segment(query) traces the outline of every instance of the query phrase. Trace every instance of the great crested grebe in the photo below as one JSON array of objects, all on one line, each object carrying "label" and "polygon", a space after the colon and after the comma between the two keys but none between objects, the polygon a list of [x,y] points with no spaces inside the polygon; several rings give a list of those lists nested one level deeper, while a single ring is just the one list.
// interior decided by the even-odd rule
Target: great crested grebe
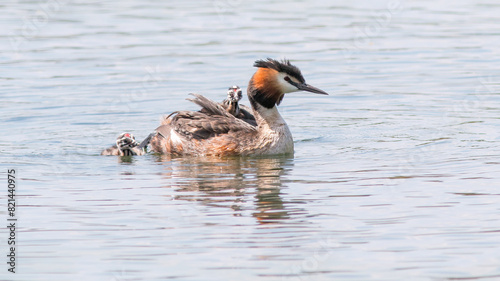
[{"label": "great crested grebe", "polygon": [[166,154],[189,155],[244,155],[289,154],[293,153],[293,141],[291,133],[286,123],[278,112],[277,107],[281,102],[285,93],[300,91],[306,91],[314,93],[328,95],[327,93],[306,83],[299,69],[291,64],[288,60],[279,61],[268,58],[267,60],[257,60],[254,65],[258,69],[249,82],[247,93],[252,107],[254,123],[244,118],[238,118],[222,106],[200,95],[192,94],[196,97],[190,100],[203,107],[201,111],[176,111],[165,118],[151,137],[151,145],[154,152]]},{"label": "great crested grebe", "polygon": [[116,140],[116,144],[109,148],[108,148],[101,152],[101,155],[127,156],[137,155],[141,155],[145,154],[144,147],[148,144],[149,140],[146,142],[144,141],[140,144],[136,141],[134,136],[130,133],[121,133]]},{"label": "great crested grebe", "polygon": [[227,111],[229,113],[236,117],[238,117],[241,113],[240,109],[239,102],[242,98],[242,92],[241,88],[235,85],[229,88],[228,89],[228,93],[227,97],[222,103],[222,105]]}]

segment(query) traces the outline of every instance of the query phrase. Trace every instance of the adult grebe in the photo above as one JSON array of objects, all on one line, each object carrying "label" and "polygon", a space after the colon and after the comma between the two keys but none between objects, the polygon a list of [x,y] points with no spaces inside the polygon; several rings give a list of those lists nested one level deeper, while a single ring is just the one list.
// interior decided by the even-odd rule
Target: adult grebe
[{"label": "adult grebe", "polygon": [[255,155],[278,154],[293,154],[293,141],[291,133],[286,123],[278,112],[277,108],[286,93],[298,91],[306,91],[314,93],[328,95],[327,93],[306,83],[299,69],[291,64],[288,60],[279,61],[268,58],[267,60],[257,60],[254,65],[258,69],[249,82],[247,93],[252,107],[255,124],[235,116],[227,111],[223,106],[200,95],[191,100],[202,107],[202,111],[176,111],[165,118],[151,137],[151,147],[154,152],[166,154],[189,155]]}]

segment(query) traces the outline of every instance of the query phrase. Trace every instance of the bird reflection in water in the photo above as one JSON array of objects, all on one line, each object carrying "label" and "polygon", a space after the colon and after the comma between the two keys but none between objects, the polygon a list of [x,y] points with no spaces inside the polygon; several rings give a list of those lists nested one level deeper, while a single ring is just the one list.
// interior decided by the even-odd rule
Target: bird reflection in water
[{"label": "bird reflection in water", "polygon": [[[234,216],[239,216],[251,209],[253,215],[259,223],[276,223],[289,218],[281,192],[283,186],[281,177],[289,172],[293,165],[293,158],[288,156],[256,157],[229,157],[225,158],[211,157],[174,157],[167,155],[158,155],[160,161],[170,164],[165,166],[166,170],[162,175],[171,182],[167,187],[174,187],[180,194],[175,197],[176,200],[197,201],[206,206],[216,207],[231,208]],[[250,199],[253,203],[248,208]]]}]

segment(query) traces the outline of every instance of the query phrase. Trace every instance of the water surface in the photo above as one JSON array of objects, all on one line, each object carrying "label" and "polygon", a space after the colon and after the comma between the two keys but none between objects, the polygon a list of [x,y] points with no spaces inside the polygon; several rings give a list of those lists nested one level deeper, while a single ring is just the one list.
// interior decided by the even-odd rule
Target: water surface
[{"label": "water surface", "polygon": [[[18,274],[8,274],[5,262],[1,269],[0,280],[493,280],[500,279],[500,118],[499,76],[500,6],[496,1],[313,1],[168,1],[59,1],[5,1],[1,4],[0,87],[0,136],[0,165],[4,176],[8,168],[16,168],[20,177],[18,189]],[[98,155],[122,132],[130,131],[141,140],[157,127],[161,115],[182,109],[197,109],[185,99],[192,91],[220,101],[233,83],[246,89],[255,60],[268,57],[290,59],[302,70],[307,82],[332,94],[328,97],[299,92],[287,95],[279,109],[295,137],[294,157],[232,158],[174,157],[151,155],[123,159]],[[2,253],[7,251],[5,230],[0,239]],[[7,214],[3,206],[0,211],[5,222]]]}]

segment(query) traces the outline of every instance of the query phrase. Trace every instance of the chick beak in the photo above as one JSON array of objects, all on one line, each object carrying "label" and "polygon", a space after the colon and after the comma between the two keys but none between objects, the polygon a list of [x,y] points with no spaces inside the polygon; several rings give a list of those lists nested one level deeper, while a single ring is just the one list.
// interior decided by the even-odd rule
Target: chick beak
[{"label": "chick beak", "polygon": [[296,83],[295,85],[299,90],[306,91],[310,92],[324,95],[328,95],[329,94],[320,89],[313,86],[309,85],[305,83]]}]

